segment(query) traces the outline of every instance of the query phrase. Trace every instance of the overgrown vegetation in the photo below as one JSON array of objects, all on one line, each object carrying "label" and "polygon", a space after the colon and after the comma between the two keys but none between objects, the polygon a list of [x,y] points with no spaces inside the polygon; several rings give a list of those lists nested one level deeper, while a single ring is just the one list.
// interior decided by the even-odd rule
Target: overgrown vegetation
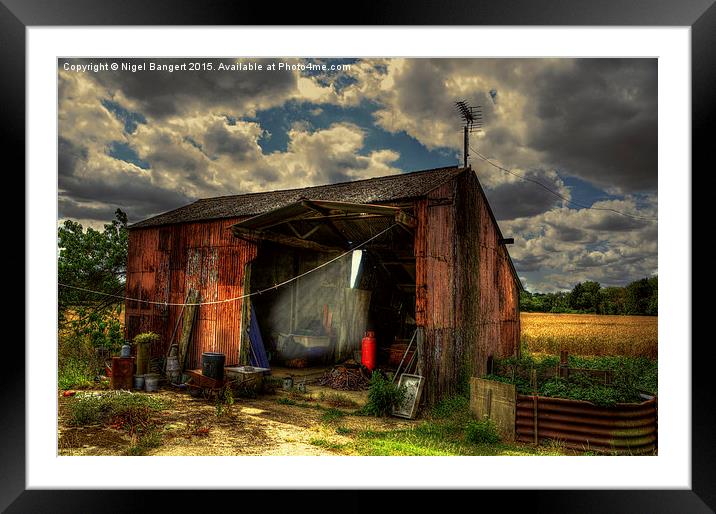
[{"label": "overgrown vegetation", "polygon": [[465,427],[465,439],[469,442],[475,444],[494,444],[500,442],[500,437],[497,431],[497,427],[493,420],[486,418],[482,420],[472,420],[467,423]]},{"label": "overgrown vegetation", "polygon": [[[522,394],[531,394],[535,391],[542,396],[556,397],[588,401],[605,407],[619,403],[642,402],[641,393],[656,394],[658,389],[657,376],[657,362],[643,357],[599,357],[569,356],[568,365],[573,368],[608,370],[612,372],[612,382],[607,386],[603,377],[577,372],[572,373],[567,379],[558,376],[559,358],[551,355],[538,358],[528,354],[520,358],[510,358],[495,361],[495,372],[484,377],[488,379],[515,384],[518,392]],[[533,369],[536,377],[536,383],[532,382]]]},{"label": "overgrown vegetation", "polygon": [[406,395],[406,390],[405,386],[400,386],[386,379],[379,371],[374,371],[371,378],[368,394],[368,401],[362,410],[365,414],[376,416],[385,416],[389,415],[394,407],[398,407],[404,400]]},{"label": "overgrown vegetation", "polygon": [[166,407],[165,402],[153,396],[122,391],[107,391],[99,393],[80,393],[70,399],[68,405],[69,425],[82,426],[97,424],[103,424],[124,430],[131,434],[141,433],[153,426],[153,413]]},{"label": "overgrown vegetation", "polygon": [[76,358],[63,359],[62,365],[58,369],[58,386],[61,390],[76,389],[86,389],[95,386],[94,380],[96,369],[89,363],[83,360]]},{"label": "overgrown vegetation", "polygon": [[122,306],[115,297],[98,295],[85,290],[97,291],[111,295],[123,295],[127,254],[127,216],[118,208],[115,221],[106,225],[101,232],[90,228],[84,229],[81,224],[68,220],[58,229],[58,281],[60,285],[58,292],[58,387],[62,389],[87,387],[103,369],[105,359],[118,352],[123,342],[123,329],[121,321]]}]

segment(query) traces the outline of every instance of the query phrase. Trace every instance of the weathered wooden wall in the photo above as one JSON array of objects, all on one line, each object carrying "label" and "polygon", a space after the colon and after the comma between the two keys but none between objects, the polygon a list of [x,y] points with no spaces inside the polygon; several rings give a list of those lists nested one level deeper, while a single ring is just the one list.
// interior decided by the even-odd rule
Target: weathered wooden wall
[{"label": "weathered wooden wall", "polygon": [[499,232],[490,215],[487,201],[473,172],[466,172],[431,192],[427,198],[416,201],[416,215],[418,222],[415,238],[416,276],[416,321],[424,330],[425,335],[419,368],[426,381],[423,395],[427,403],[432,404],[441,398],[453,394],[466,385],[469,377],[485,374],[488,358],[515,355],[519,346],[519,330],[518,290],[512,273],[506,248],[499,244]]},{"label": "weathered wooden wall", "polygon": [[425,379],[423,395],[427,404],[432,404],[445,395],[452,393],[458,380],[459,360],[463,350],[455,337],[456,317],[456,286],[455,282],[456,230],[453,208],[454,192],[454,182],[450,181],[432,191],[427,198],[416,201],[416,215],[418,222],[415,237],[416,275],[416,322],[424,331],[423,346],[420,350],[420,358],[418,369]]},{"label": "weathered wooden wall", "polygon": [[[241,296],[244,291],[244,274],[246,266],[256,255],[256,245],[234,237],[228,228],[239,220],[234,218],[217,221],[171,225],[130,230],[127,275],[127,297],[178,303],[184,302],[189,288],[198,289],[202,302],[219,300]],[[232,302],[200,306],[195,320],[190,351],[187,365],[192,368],[201,367],[201,353],[207,351],[226,353],[228,364],[237,362],[241,339],[242,299]],[[181,333],[181,323],[176,328],[182,309],[178,306],[150,305],[142,302],[126,301],[127,338],[131,339],[138,333],[151,330],[161,335],[160,343],[154,346],[152,353],[154,357],[165,355],[173,332]]]}]

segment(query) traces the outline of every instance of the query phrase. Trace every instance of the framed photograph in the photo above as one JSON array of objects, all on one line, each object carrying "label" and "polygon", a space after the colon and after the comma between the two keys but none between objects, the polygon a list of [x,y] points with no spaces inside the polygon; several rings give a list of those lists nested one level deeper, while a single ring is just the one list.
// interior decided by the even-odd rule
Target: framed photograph
[{"label": "framed photograph", "polygon": [[[14,512],[140,509],[153,489],[461,489],[495,495],[514,488],[516,500],[539,510],[626,512],[709,512],[715,508],[713,414],[709,408],[705,347],[691,344],[691,163],[704,162],[714,115],[716,9],[711,1],[659,1],[648,7],[577,2],[568,9],[549,2],[512,2],[509,10],[491,3],[457,2],[451,9],[383,3],[350,19],[351,26],[318,25],[306,14],[259,5],[248,14],[191,1],[102,3],[74,0],[55,5],[37,1],[0,0],[0,55],[6,152],[25,170],[26,310],[25,351],[13,356],[2,391],[4,408],[0,461],[7,463],[0,487],[0,509]],[[58,314],[63,292],[58,277],[58,230],[67,218],[98,229],[112,223],[119,205],[130,209],[129,238],[142,234],[169,260],[153,265],[142,252],[130,253],[122,291],[112,292],[136,335],[162,318],[170,335],[187,294],[170,284],[191,282],[190,264],[247,259],[259,232],[262,249],[278,245],[345,258],[339,309],[323,298],[329,279],[311,289],[307,276],[285,306],[267,291],[319,267],[299,262],[291,274],[281,275],[285,251],[269,255],[276,278],[265,282],[217,270],[214,297],[204,292],[196,323],[208,335],[191,360],[220,344],[231,365],[256,365],[220,319],[247,325],[255,308],[267,355],[281,356],[271,343],[272,332],[292,334],[299,357],[286,360],[297,366],[357,355],[375,305],[399,311],[379,287],[389,285],[414,296],[389,325],[375,332],[379,366],[404,351],[411,323],[435,328],[423,341],[415,374],[400,376],[413,392],[385,427],[383,440],[369,442],[333,408],[304,409],[312,420],[268,450],[237,456],[231,453],[144,453],[142,474],[135,473],[139,458],[93,450],[94,442],[67,443],[77,457],[61,450],[58,358]],[[421,396],[435,406],[459,390],[461,358],[471,354],[476,375],[495,374],[507,340],[517,356],[525,341],[525,316],[509,319],[497,311],[511,302],[494,301],[495,336],[473,352],[468,325],[459,325],[461,347],[441,339],[446,327],[459,332],[451,306],[443,311],[433,297],[466,311],[483,300],[469,292],[472,279],[444,263],[469,254],[469,240],[457,236],[479,222],[496,228],[496,257],[475,280],[505,285],[514,305],[571,299],[573,304],[549,304],[564,316],[602,315],[595,310],[620,309],[618,289],[642,277],[660,277],[662,289],[633,308],[652,316],[649,330],[656,331],[648,373],[658,397],[658,452],[647,456],[596,457],[534,447],[529,457],[506,447],[496,453],[460,453],[448,445],[413,449],[400,435],[430,420],[413,419]],[[490,204],[483,217],[453,221],[455,252],[440,254],[439,234],[418,215],[420,200],[439,223],[450,210],[486,194]],[[181,266],[170,259],[178,242],[162,228],[223,220],[207,234],[211,244],[185,244]],[[285,426],[302,424],[288,398],[259,407],[233,404],[257,431],[273,409],[286,411]],[[452,169],[452,200],[434,195],[429,180],[403,180],[410,172]],[[617,300],[588,305],[589,282],[600,282]],[[378,193],[359,185],[394,175],[402,179]],[[247,297],[259,301],[229,314],[221,302]],[[411,236],[422,229],[434,248],[420,255]],[[461,189],[461,169],[475,169],[481,183]],[[202,469],[209,465],[216,473],[177,476],[166,469]],[[360,184],[338,192],[314,188],[338,183]],[[263,312],[291,312],[274,325]],[[273,195],[256,211],[250,203],[263,193]],[[285,66],[279,74],[259,73],[258,66]],[[349,67],[323,75],[321,65]],[[297,465],[300,475],[273,472]],[[258,506],[264,500],[254,495],[241,498]],[[469,322],[488,323],[485,312]],[[301,309],[316,319],[300,320]],[[356,501],[360,491],[343,493]],[[211,282],[211,272],[196,277]]]}]

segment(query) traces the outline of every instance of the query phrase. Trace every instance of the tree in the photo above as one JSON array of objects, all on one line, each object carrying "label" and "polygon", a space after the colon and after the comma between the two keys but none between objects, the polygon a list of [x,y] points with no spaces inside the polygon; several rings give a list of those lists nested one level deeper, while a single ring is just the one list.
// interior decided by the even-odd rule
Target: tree
[{"label": "tree", "polygon": [[579,313],[591,313],[617,315],[629,314],[634,315],[658,315],[658,276],[635,281],[623,287],[602,287],[597,281],[588,281],[577,283],[571,292],[543,293],[532,293],[525,291],[520,294],[520,310],[526,312]]},{"label": "tree", "polygon": [[601,314],[613,315],[624,314],[625,310],[625,288],[621,287],[606,287],[601,290],[601,299],[598,311]]},{"label": "tree", "polygon": [[626,287],[625,310],[625,314],[648,314],[652,303],[652,295],[656,294],[654,290],[656,285],[655,282],[650,283],[650,279],[645,278],[631,283]]},{"label": "tree", "polygon": [[115,219],[110,223],[105,225],[102,232],[89,227],[85,230],[80,223],[67,219],[58,230],[58,281],[59,285],[58,300],[58,308],[61,322],[67,309],[91,306],[96,310],[117,303],[117,299],[66,287],[71,286],[116,295],[123,295],[127,261],[127,215],[118,208],[115,213]]}]

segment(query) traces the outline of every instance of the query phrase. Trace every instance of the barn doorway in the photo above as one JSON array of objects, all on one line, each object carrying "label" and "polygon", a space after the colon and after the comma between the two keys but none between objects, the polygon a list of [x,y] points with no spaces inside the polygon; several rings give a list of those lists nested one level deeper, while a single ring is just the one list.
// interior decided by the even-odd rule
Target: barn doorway
[{"label": "barn doorway", "polygon": [[271,368],[275,372],[313,377],[339,362],[360,362],[361,340],[367,330],[374,331],[377,343],[377,364],[381,367],[397,366],[415,329],[415,261],[412,217],[399,207],[305,201],[241,222],[233,227],[235,235],[258,242],[257,256],[249,265],[249,292],[258,293],[250,297],[249,313],[255,316]]}]

